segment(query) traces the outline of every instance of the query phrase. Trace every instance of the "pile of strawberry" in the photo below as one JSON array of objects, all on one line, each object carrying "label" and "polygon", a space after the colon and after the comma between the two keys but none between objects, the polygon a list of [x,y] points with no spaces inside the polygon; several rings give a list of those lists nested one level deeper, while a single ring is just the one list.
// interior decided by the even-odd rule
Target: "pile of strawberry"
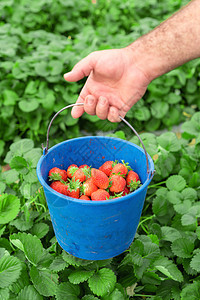
[{"label": "pile of strawberry", "polygon": [[137,189],[141,184],[140,179],[137,173],[132,170],[128,164],[123,161],[120,163],[117,161],[106,161],[99,169],[93,168],[85,164],[80,166],[79,167],[75,164],[70,165],[66,171],[56,167],[52,168],[49,172],[49,180],[54,182],[50,183],[50,187],[60,193],[68,196],[74,198],[86,200],[96,200],[94,201],[113,199],[121,197],[126,195]]}]

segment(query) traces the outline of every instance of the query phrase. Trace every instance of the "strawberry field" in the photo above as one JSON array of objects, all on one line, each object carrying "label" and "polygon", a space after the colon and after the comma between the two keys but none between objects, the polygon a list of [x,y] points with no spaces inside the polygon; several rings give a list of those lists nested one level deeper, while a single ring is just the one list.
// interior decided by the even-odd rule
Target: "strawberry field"
[{"label": "strawberry field", "polygon": [[[62,250],[55,237],[43,189],[37,179],[36,168],[38,161],[42,154],[41,143],[45,142],[47,126],[52,116],[62,107],[75,102],[85,80],[75,83],[66,83],[63,78],[63,74],[71,69],[75,63],[92,51],[126,46],[143,34],[147,33],[188,1],[152,0],[140,1],[116,0],[112,1],[68,0],[18,0],[2,0],[0,6],[0,174],[0,300],[27,300],[31,299],[104,300],[152,299],[157,300],[200,300],[200,294],[200,145],[200,59],[194,60],[153,81],[149,86],[145,95],[127,114],[126,118],[139,132],[147,151],[154,161],[156,173],[148,189],[144,206],[135,238],[129,249],[120,255],[111,259],[96,261],[83,260],[75,257]],[[68,111],[58,116],[51,129],[50,147],[65,140],[87,135],[102,135],[118,137],[141,146],[137,138],[124,125],[111,123],[86,114],[79,119],[73,119]],[[173,129],[178,125],[178,131]]]}]

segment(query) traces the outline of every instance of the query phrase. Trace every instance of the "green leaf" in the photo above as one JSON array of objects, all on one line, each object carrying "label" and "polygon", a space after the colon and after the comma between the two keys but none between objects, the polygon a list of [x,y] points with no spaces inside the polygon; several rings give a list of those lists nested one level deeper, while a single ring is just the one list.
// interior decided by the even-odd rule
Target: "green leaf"
[{"label": "green leaf", "polygon": [[56,299],[59,300],[67,299],[68,300],[77,300],[79,299],[78,295],[80,294],[80,289],[78,285],[74,285],[68,282],[64,282],[57,286],[56,293]]},{"label": "green leaf", "polygon": [[144,106],[145,107],[139,108],[134,110],[134,117],[138,120],[142,121],[146,121],[149,120],[150,116],[151,116],[150,112],[148,108]]},{"label": "green leaf", "polygon": [[94,271],[78,270],[74,270],[68,277],[69,281],[73,284],[78,284],[87,280],[94,274]]},{"label": "green leaf", "polygon": [[40,294],[47,297],[50,296],[52,296],[56,294],[56,290],[58,282],[58,275],[53,273],[50,271],[46,269],[40,270],[33,266],[30,271],[30,276],[34,286],[39,293]]},{"label": "green leaf", "polygon": [[124,300],[128,298],[125,298],[123,294],[116,288],[111,294],[106,296],[101,299],[104,300]]},{"label": "green leaf", "polygon": [[186,186],[186,182],[184,178],[182,176],[178,175],[172,175],[174,176],[171,176],[167,179],[166,184],[166,185],[169,190],[179,191],[178,192],[182,191],[185,187]]},{"label": "green leaf", "polygon": [[182,289],[180,296],[181,296],[181,300],[199,300],[200,298],[200,283],[199,281],[195,281],[191,284],[188,284],[187,286]]},{"label": "green leaf", "polygon": [[43,254],[44,249],[41,242],[37,237],[30,234],[22,233],[17,233],[19,234],[14,234],[10,236],[10,241],[17,247],[24,252],[25,255],[31,264],[36,265],[40,260]]},{"label": "green leaf", "polygon": [[35,148],[28,151],[24,154],[24,158],[29,164],[32,168],[36,168],[37,166],[37,164],[39,160],[42,155],[42,149],[38,148]]},{"label": "green leaf", "polygon": [[94,262],[91,260],[86,260],[78,258],[72,255],[67,253],[68,252],[63,251],[62,254],[62,256],[65,262],[66,261],[69,265],[76,266],[85,266],[90,264]]},{"label": "green leaf", "polygon": [[183,131],[187,133],[192,137],[197,137],[199,135],[200,127],[200,112],[196,112],[192,117],[190,121],[183,123],[182,128]]},{"label": "green leaf", "polygon": [[35,223],[31,230],[31,234],[34,235],[35,235],[40,239],[44,237],[48,232],[49,230],[49,226],[47,224],[43,223],[37,223],[36,225]]},{"label": "green leaf", "polygon": [[15,226],[18,230],[23,231],[29,230],[33,225],[33,219],[29,217],[28,221],[24,213],[19,216],[19,217],[14,220],[10,222],[10,225]]},{"label": "green leaf", "polygon": [[9,288],[8,287],[6,288],[1,289],[0,287],[0,299],[5,300],[9,300],[10,299],[9,294]]},{"label": "green leaf", "polygon": [[184,258],[188,258],[192,256],[192,252],[194,249],[194,243],[189,240],[189,239],[184,238],[180,238],[173,241],[171,247],[173,253],[177,256]]},{"label": "green leaf", "polygon": [[92,295],[86,295],[81,299],[84,300],[98,300],[100,299]]},{"label": "green leaf", "polygon": [[19,277],[21,270],[21,264],[18,258],[12,256],[8,256],[4,255],[0,260],[0,288],[4,288],[9,286],[16,281]]},{"label": "green leaf", "polygon": [[44,61],[40,62],[39,62],[35,64],[35,71],[37,75],[45,77],[48,75],[49,75],[50,72],[48,67],[48,63]]},{"label": "green leaf", "polygon": [[32,140],[30,139],[24,139],[20,140],[11,144],[10,149],[13,155],[14,154],[16,156],[21,156],[25,153],[31,150],[34,146],[34,144]]},{"label": "green leaf", "polygon": [[3,172],[2,177],[6,182],[6,184],[10,184],[14,183],[19,179],[19,175],[17,171],[13,169]]},{"label": "green leaf", "polygon": [[169,278],[176,281],[181,282],[183,281],[183,276],[182,274],[175,264],[170,260],[166,257],[160,257],[159,259],[154,262],[154,264],[155,268]]},{"label": "green leaf", "polygon": [[22,269],[20,275],[20,276],[16,282],[15,282],[9,287],[11,291],[17,295],[20,293],[20,292],[24,287],[29,285],[30,283],[29,275],[28,272],[26,264],[21,261],[22,265]]},{"label": "green leaf", "polygon": [[176,229],[172,227],[166,226],[162,226],[161,229],[163,237],[161,238],[164,240],[172,242],[180,238],[181,238],[181,236],[180,232]]},{"label": "green leaf", "polygon": [[28,113],[31,112],[35,110],[39,107],[39,103],[38,100],[34,99],[29,99],[31,100],[21,100],[18,105],[20,106],[18,107],[22,110],[21,111]]},{"label": "green leaf", "polygon": [[6,106],[15,105],[15,104],[19,98],[19,97],[14,91],[10,90],[4,90],[3,95],[4,101],[4,105]]},{"label": "green leaf", "polygon": [[37,174],[36,173],[36,169],[31,169],[28,173],[23,175],[24,182],[25,181],[28,183],[33,183],[38,182]]},{"label": "green leaf", "polygon": [[63,69],[63,65],[61,61],[57,60],[53,60],[49,62],[49,67],[51,71],[50,72],[51,75],[53,76],[61,74],[61,73]]},{"label": "green leaf", "polygon": [[197,217],[195,215],[187,213],[189,214],[186,214],[186,213],[182,216],[181,221],[182,225],[185,226],[192,225],[197,223]]},{"label": "green leaf", "polygon": [[0,194],[3,194],[6,188],[6,184],[2,182],[0,182]]},{"label": "green leaf", "polygon": [[116,277],[112,270],[105,268],[103,268],[96,272],[93,276],[89,278],[88,283],[89,286],[92,292],[98,296],[105,296],[106,294],[111,292],[114,288],[116,281]]},{"label": "green leaf", "polygon": [[27,299],[42,300],[43,298],[35,289],[32,285],[28,285],[30,286],[25,286],[20,292],[17,297],[16,300],[23,300]]},{"label": "green leaf", "polygon": [[158,100],[160,101],[152,103],[151,108],[151,112],[153,117],[157,119],[161,119],[165,116],[168,111],[169,107],[168,103]]},{"label": "green leaf", "polygon": [[16,217],[19,211],[20,207],[20,201],[17,197],[13,195],[4,194],[0,196],[0,224],[4,224],[8,223]]},{"label": "green leaf", "polygon": [[67,266],[68,268],[68,264],[63,260],[61,256],[59,256],[55,257],[55,258],[49,267],[49,269],[55,272],[58,272],[65,269]]},{"label": "green leaf", "polygon": [[167,132],[162,134],[157,138],[158,143],[165,149],[168,151],[172,152],[176,152],[180,150],[181,149],[181,145],[175,134],[176,133],[171,132]]},{"label": "green leaf", "polygon": [[26,161],[23,157],[17,156],[16,156],[12,158],[10,162],[10,166],[13,170],[14,169],[19,172],[20,171],[21,171],[27,168],[28,166]]},{"label": "green leaf", "polygon": [[195,189],[191,188],[185,188],[181,193],[182,197],[183,195],[184,200],[188,200],[192,202],[195,202],[193,201],[197,200],[197,191]]},{"label": "green leaf", "polygon": [[192,269],[197,270],[195,271],[200,272],[200,253],[198,253],[195,255],[194,256],[191,261],[190,265]]}]

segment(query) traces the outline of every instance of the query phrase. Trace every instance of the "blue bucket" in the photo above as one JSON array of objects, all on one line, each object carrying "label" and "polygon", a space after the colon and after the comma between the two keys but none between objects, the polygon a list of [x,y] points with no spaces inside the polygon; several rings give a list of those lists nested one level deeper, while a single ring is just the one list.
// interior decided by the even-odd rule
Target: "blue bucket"
[{"label": "blue bucket", "polygon": [[[51,218],[56,238],[60,246],[67,252],[79,258],[90,260],[99,260],[111,258],[120,254],[126,250],[133,241],[140,219],[148,186],[150,183],[154,173],[154,165],[150,156],[140,147],[127,141],[116,138],[97,136],[88,136],[86,137],[76,138],[59,143],[50,149],[44,148],[43,156],[40,159],[37,166],[37,175],[40,182],[43,187]],[[48,178],[49,170],[54,167],[58,167],[62,169],[67,169],[69,165],[74,163],[78,165],[87,164],[95,168],[99,168],[107,160],[116,160],[128,162],[132,169],[139,174],[142,186],[132,193],[117,199],[102,201],[92,201],[75,199],[61,194],[50,188]],[[70,105],[58,112],[54,117],[63,110],[74,105]],[[52,121],[49,126],[49,130],[52,123]]]}]

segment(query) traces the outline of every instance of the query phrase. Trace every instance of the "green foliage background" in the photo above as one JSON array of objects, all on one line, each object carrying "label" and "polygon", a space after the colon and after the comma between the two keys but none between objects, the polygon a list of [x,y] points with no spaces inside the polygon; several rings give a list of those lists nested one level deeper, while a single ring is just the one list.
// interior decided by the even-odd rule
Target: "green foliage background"
[{"label": "green foliage background", "polygon": [[[104,49],[125,47],[139,37],[152,29],[187,2],[178,0],[174,1],[164,0],[160,1],[152,0],[139,1],[117,0],[113,1],[105,0],[96,1],[84,0],[37,0],[33,1],[27,0],[5,0],[0,2],[0,92],[0,155],[4,153],[10,143],[20,137],[29,137],[39,143],[43,140],[50,117],[62,107],[75,102],[85,80],[75,83],[66,83],[62,77],[65,72],[71,70],[75,63],[93,51]],[[195,60],[157,79],[150,84],[147,92],[143,99],[136,104],[126,116],[138,130],[153,131],[164,127],[168,127],[186,120],[188,116],[193,114],[200,107],[199,93],[200,79],[199,81],[200,61]],[[85,114],[80,121],[72,119],[69,110],[57,119],[51,132],[54,143],[66,138],[72,138],[80,135],[80,128],[90,132],[105,128],[111,130],[117,126]]]}]

